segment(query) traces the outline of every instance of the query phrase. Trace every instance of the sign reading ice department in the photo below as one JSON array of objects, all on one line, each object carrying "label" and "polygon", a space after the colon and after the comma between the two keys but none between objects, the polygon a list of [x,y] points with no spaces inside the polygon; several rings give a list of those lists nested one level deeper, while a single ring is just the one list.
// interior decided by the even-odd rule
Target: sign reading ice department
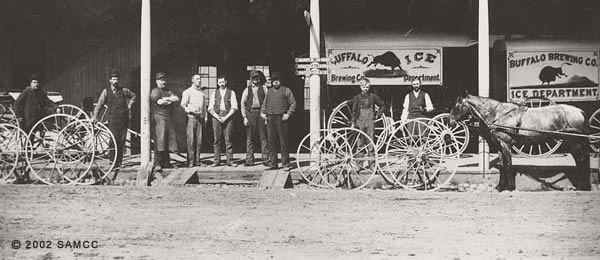
[{"label": "sign reading ice department", "polygon": [[507,53],[507,80],[508,100],[515,102],[522,100],[528,97],[544,97],[556,102],[573,101],[591,101],[599,99],[599,83],[600,72],[598,68],[598,50],[594,50],[584,51],[578,50],[576,51],[511,51]]},{"label": "sign reading ice department", "polygon": [[424,85],[442,85],[443,81],[442,74],[442,48],[432,48],[428,49],[397,49],[375,50],[335,49],[328,50],[328,85],[358,85],[358,81],[364,77],[368,78],[372,85],[409,85],[412,80],[416,78],[420,79]]}]

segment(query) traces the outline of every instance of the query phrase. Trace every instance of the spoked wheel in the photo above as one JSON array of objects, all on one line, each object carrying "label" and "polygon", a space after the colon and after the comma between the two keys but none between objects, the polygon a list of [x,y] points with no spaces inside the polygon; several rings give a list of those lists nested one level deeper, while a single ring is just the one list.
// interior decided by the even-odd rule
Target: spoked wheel
[{"label": "spoked wheel", "polygon": [[333,188],[355,189],[364,187],[374,176],[378,168],[378,160],[374,142],[367,134],[359,130],[352,128],[341,128],[330,131],[323,139],[320,144],[320,149],[325,153],[322,153],[320,165],[321,179],[329,186]]},{"label": "spoked wheel", "polygon": [[62,104],[58,106],[59,112],[62,114],[70,115],[78,119],[85,120],[89,119],[89,117],[85,111],[84,111],[80,108],[76,106],[68,104]]},{"label": "spoked wheel", "polygon": [[94,156],[94,150],[89,148],[89,143],[93,135],[93,133],[88,123],[69,115],[59,114],[55,114],[43,118],[32,128],[27,138],[26,155],[27,162],[32,173],[41,181],[47,184],[72,184],[76,182],[88,173],[92,165],[92,159]]},{"label": "spoked wheel", "polygon": [[117,158],[117,154],[116,141],[113,134],[104,124],[97,122],[89,122],[93,132],[93,137],[86,140],[85,145],[87,150],[92,150],[94,151],[92,159],[92,166],[89,172],[84,176],[78,180],[77,184],[87,185],[99,183],[109,175],[115,166]]},{"label": "spoked wheel", "polygon": [[[443,113],[431,118],[435,121],[440,123],[445,127],[441,127],[437,124],[432,124],[435,128],[438,133],[444,140],[444,141],[449,142],[450,140],[456,140],[456,145],[450,145],[446,146],[447,151],[447,155],[452,155],[455,153],[460,154],[464,152],[467,146],[470,139],[470,133],[468,128],[466,124],[462,122],[458,122],[453,128],[450,124],[450,117],[449,113]],[[450,132],[454,137],[454,139],[450,139]]]},{"label": "spoked wheel", "polygon": [[[352,123],[352,109],[349,101],[344,101],[334,108],[328,120],[328,124],[327,125],[328,129],[338,129],[340,128],[351,127]],[[386,130],[391,120],[387,119],[387,118],[383,113],[380,117],[375,120],[375,125],[374,140],[377,150],[379,150],[383,148],[386,142],[388,134]]]},{"label": "spoked wheel", "polygon": [[600,153],[600,109],[598,109],[590,116],[589,120],[589,124],[590,128],[593,138],[590,138],[590,145],[593,150],[597,153]]},{"label": "spoked wheel", "polygon": [[[520,155],[532,157],[542,157],[550,155],[554,153],[559,148],[563,141],[559,139],[552,139],[543,143],[537,144],[521,144],[517,143],[513,145],[512,150],[516,153]],[[519,103],[519,105],[524,106],[531,108],[537,108],[551,105],[555,105],[555,102],[547,98],[541,97],[528,97]]]},{"label": "spoked wheel", "polygon": [[28,135],[17,126],[10,124],[0,124],[0,181],[5,182],[13,182],[18,176],[20,171],[24,171],[26,167],[25,157],[23,153]]},{"label": "spoked wheel", "polygon": [[458,143],[454,138],[453,134],[449,133],[445,137],[439,136],[439,130],[432,126],[430,121],[424,120],[409,120],[402,123],[394,129],[386,146],[386,154],[383,159],[381,172],[386,179],[391,180],[396,184],[406,189],[424,191],[432,191],[449,187],[450,181],[454,175],[458,167],[458,160],[459,154],[455,152]]},{"label": "spoked wheel", "polygon": [[19,123],[15,113],[13,109],[8,105],[0,104],[0,123],[10,124],[12,125],[19,126]]},{"label": "spoked wheel", "polygon": [[[321,177],[321,169],[328,167],[324,158],[334,153],[328,150],[327,145],[321,145],[325,139],[331,137],[331,131],[328,129],[322,129],[316,132],[310,133],[302,139],[298,147],[296,155],[296,162],[297,168],[304,180],[310,184],[319,187],[330,187]],[[318,136],[317,141],[311,145],[311,136]]]}]

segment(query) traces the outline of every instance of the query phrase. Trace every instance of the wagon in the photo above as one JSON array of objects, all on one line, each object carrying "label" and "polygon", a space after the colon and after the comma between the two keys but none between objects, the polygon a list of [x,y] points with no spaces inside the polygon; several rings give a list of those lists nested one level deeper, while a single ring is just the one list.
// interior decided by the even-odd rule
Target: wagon
[{"label": "wagon", "polygon": [[0,152],[2,156],[0,163],[0,171],[3,181],[9,181],[19,176],[32,175],[40,182],[48,184],[74,184],[83,185],[99,183],[107,177],[114,167],[116,160],[116,142],[113,135],[104,124],[90,120],[87,114],[76,106],[68,105],[60,105],[57,114],[47,116],[38,121],[28,133],[23,132],[17,124],[7,123],[0,124]]}]

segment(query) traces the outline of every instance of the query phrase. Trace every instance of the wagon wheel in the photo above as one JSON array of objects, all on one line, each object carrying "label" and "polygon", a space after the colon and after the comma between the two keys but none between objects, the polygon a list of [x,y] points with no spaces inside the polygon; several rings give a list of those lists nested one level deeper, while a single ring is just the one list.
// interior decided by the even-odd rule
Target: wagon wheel
[{"label": "wagon wheel", "polygon": [[[431,191],[449,187],[450,181],[454,175],[458,167],[458,160],[459,154],[455,152],[447,153],[455,150],[458,143],[455,139],[454,135],[449,131],[445,138],[438,134],[438,131],[427,120],[409,120],[402,123],[390,134],[390,138],[386,146],[386,153],[382,163],[382,175],[391,180],[396,184],[410,190]],[[455,146],[449,151],[448,146]],[[450,138],[450,142],[447,142],[446,138]]]},{"label": "wagon wheel", "polygon": [[364,187],[374,176],[378,167],[378,160],[374,142],[367,134],[357,129],[351,128],[340,128],[332,131],[326,136],[323,139],[319,145],[321,146],[320,150],[324,151],[320,159],[320,170],[322,181],[333,188],[355,189]]},{"label": "wagon wheel", "polygon": [[444,139],[449,141],[448,136],[448,131],[453,134],[455,139],[457,142],[456,146],[452,145],[447,147],[449,154],[456,153],[460,154],[463,153],[467,146],[470,139],[470,133],[467,125],[462,122],[458,122],[454,127],[450,126],[450,117],[449,113],[442,113],[432,118],[432,120],[439,122],[447,128],[436,128],[439,130],[439,134],[446,138]]},{"label": "wagon wheel", "polygon": [[27,136],[24,131],[17,126],[10,124],[0,124],[0,181],[5,182],[13,182],[18,176],[18,170],[24,170],[26,165],[25,161],[25,157],[23,153],[25,146]]},{"label": "wagon wheel", "polygon": [[0,104],[0,123],[13,124],[11,125],[19,126],[19,123],[15,113],[13,109],[9,106],[8,105]]},{"label": "wagon wheel", "polygon": [[89,117],[87,113],[80,108],[76,106],[68,104],[62,104],[58,106],[59,112],[62,114],[70,115],[78,119],[89,119]]},{"label": "wagon wheel", "polygon": [[94,155],[94,151],[89,149],[88,145],[86,145],[93,133],[86,122],[69,115],[59,114],[54,114],[43,118],[34,125],[28,135],[26,149],[26,159],[30,170],[39,180],[47,184],[71,184],[76,182],[88,173],[92,165],[91,159]]},{"label": "wagon wheel", "polygon": [[93,132],[93,138],[87,139],[85,143],[86,149],[94,151],[92,158],[92,169],[84,176],[78,180],[77,184],[87,185],[99,183],[108,176],[113,169],[116,163],[117,157],[116,141],[114,136],[107,126],[98,122],[94,122],[88,121]]},{"label": "wagon wheel", "polygon": [[[551,139],[544,143],[536,144],[521,144],[517,143],[512,146],[513,151],[520,155],[534,157],[542,157],[550,155],[554,153],[559,148],[563,141],[559,139]],[[555,105],[555,102],[547,98],[541,97],[528,97],[519,103],[519,105],[524,106],[531,108],[535,108],[552,105]]]},{"label": "wagon wheel", "polygon": [[[309,184],[320,187],[330,187],[321,177],[321,169],[326,168],[327,166],[323,158],[332,154],[332,152],[328,150],[327,146],[321,146],[322,141],[326,138],[331,136],[331,130],[327,129],[322,129],[316,132],[310,133],[302,139],[297,149],[296,158],[296,162],[297,168],[304,180],[308,182]],[[311,135],[317,135],[319,136],[316,142],[311,145],[311,141],[310,139]]]},{"label": "wagon wheel", "polygon": [[600,109],[598,109],[590,116],[589,121],[589,126],[592,134],[591,135],[596,137],[590,138],[590,145],[593,150],[597,153],[600,153]]},{"label": "wagon wheel", "polygon": [[[351,107],[348,101],[344,101],[334,108],[328,120],[327,127],[329,129],[336,129],[340,128],[351,127],[352,123]],[[382,113],[380,117],[375,120],[375,126],[374,139],[377,150],[383,148],[387,139],[387,133],[386,129],[389,124],[390,120]]]}]

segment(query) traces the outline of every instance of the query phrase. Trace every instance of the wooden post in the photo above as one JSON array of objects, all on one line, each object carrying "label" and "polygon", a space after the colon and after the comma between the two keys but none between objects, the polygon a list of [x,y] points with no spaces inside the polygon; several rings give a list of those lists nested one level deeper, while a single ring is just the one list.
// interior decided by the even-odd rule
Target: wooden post
[{"label": "wooden post", "polygon": [[150,142],[151,138],[150,133],[150,100],[151,78],[151,9],[150,0],[142,0],[141,9],[141,37],[140,41],[141,45],[140,62],[140,100],[139,98],[141,109],[140,108],[141,116],[140,126],[141,135],[140,139],[141,145],[140,158],[141,164],[137,176],[137,186],[144,186],[148,185],[148,177],[152,169],[150,157],[151,149]]},{"label": "wooden post", "polygon": [[[321,86],[320,75],[312,74],[310,77],[310,133],[318,133],[320,129],[321,104],[320,91]],[[306,20],[309,22],[309,42],[310,58],[320,58],[320,13],[319,0],[310,0],[310,21]],[[313,134],[311,137],[311,146],[316,143],[319,137],[318,134]]]},{"label": "wooden post", "polygon": [[[489,69],[489,50],[490,46],[489,41],[489,25],[488,4],[488,0],[479,0],[479,11],[478,15],[479,19],[478,30],[478,95],[484,97],[489,97],[489,86],[490,82]],[[479,137],[479,147],[478,147],[480,158],[480,168],[483,174],[489,171],[489,164],[490,160],[489,153],[489,146],[485,140],[481,137]]]}]

